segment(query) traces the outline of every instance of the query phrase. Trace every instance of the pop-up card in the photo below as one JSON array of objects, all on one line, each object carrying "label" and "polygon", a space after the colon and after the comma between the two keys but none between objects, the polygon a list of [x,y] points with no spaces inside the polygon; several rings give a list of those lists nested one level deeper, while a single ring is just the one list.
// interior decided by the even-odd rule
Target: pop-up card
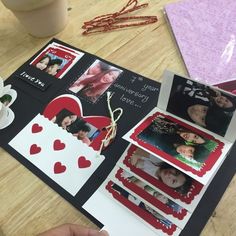
[{"label": "pop-up card", "polygon": [[[232,130],[235,126],[235,97],[222,91],[167,72],[159,94],[160,84],[74,47],[54,39],[12,74],[5,82],[0,84],[0,145],[21,163],[100,227],[108,230],[112,236],[125,235],[148,236],[185,234],[186,228],[194,224],[194,215],[201,217],[195,211],[225,159],[236,136]],[[214,207],[207,208],[210,215]],[[123,227],[128,221],[130,228]]]},{"label": "pop-up card", "polygon": [[[142,235],[142,226],[138,226],[131,218],[138,218],[150,231],[146,231],[145,235],[179,235],[188,223],[190,218],[194,213],[199,203],[228,154],[236,137],[234,131],[236,123],[235,116],[236,103],[235,96],[214,87],[208,86],[167,71],[163,74],[163,80],[157,105],[140,121],[123,136],[130,144],[117,162],[115,167],[104,182],[91,198],[82,207],[99,219],[103,220],[110,231],[114,232],[110,227],[115,228],[119,234]],[[110,213],[101,215],[93,206],[97,199],[101,199],[106,194],[107,201],[102,201],[100,208],[112,208],[115,200],[120,207],[114,208],[118,215],[115,219],[116,225],[115,227],[109,218]],[[126,221],[130,221],[130,231],[121,230],[122,226]]]},{"label": "pop-up card", "polygon": [[157,106],[150,113],[125,135],[126,140],[149,152],[153,155],[165,162],[173,166],[204,185],[206,185],[218,167],[223,161],[227,153],[231,147],[235,139],[236,118],[235,114],[236,104],[236,97],[223,91],[174,74],[166,71],[161,88],[160,95]]}]

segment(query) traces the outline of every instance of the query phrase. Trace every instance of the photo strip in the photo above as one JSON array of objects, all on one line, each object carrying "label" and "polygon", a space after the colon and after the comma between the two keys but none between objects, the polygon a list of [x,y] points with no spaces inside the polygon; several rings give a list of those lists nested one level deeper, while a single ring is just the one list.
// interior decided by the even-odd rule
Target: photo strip
[{"label": "photo strip", "polygon": [[179,200],[187,205],[191,203],[198,195],[202,191],[203,185],[184,173],[154,156],[142,149],[133,145],[130,145],[124,154],[118,164],[122,168],[128,171],[133,173],[136,177],[142,180],[150,186],[158,191],[160,190],[161,192],[175,200],[175,199]]},{"label": "photo strip", "polygon": [[84,54],[84,53],[77,51],[61,45],[60,44],[52,43],[38,56],[33,60],[30,64],[40,70],[54,77],[54,78],[61,79],[72,67]]},{"label": "photo strip", "polygon": [[214,165],[221,155],[224,144],[210,135],[186,124],[172,117],[159,112],[157,112],[142,121],[142,123],[137,126],[129,137],[136,142],[142,147],[154,154],[168,161],[186,172],[190,172],[194,175],[201,177],[205,175]]},{"label": "photo strip", "polygon": [[134,196],[140,198],[143,202],[151,207],[170,221],[182,229],[185,226],[191,215],[188,211],[170,199],[167,195],[162,193],[151,186],[138,177],[134,174],[117,166],[113,170],[111,174],[110,174],[108,178],[119,185]]},{"label": "photo strip", "polygon": [[109,181],[106,186],[106,190],[111,194],[111,196],[124,206],[126,207],[136,215],[146,222],[153,230],[158,229],[156,230],[161,230],[164,235],[178,235],[180,231],[180,230],[177,226],[157,212],[152,208],[148,205],[141,201],[139,198],[135,197],[124,189],[115,183],[111,181]]},{"label": "photo strip", "polygon": [[93,103],[95,103],[101,95],[103,95],[109,88],[117,79],[123,71],[106,63],[102,61],[97,59],[77,80],[73,82],[73,84],[69,86],[68,90],[74,94],[75,94]]}]

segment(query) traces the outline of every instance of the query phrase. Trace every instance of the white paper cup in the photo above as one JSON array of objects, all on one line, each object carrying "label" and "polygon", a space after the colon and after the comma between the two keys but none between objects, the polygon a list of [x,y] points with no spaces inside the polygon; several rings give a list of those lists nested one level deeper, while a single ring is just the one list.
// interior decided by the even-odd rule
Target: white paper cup
[{"label": "white paper cup", "polygon": [[[17,1],[9,0],[2,0],[5,6],[13,12],[13,13],[24,26],[29,34],[38,37],[47,37],[55,34],[63,30],[67,23],[68,19],[67,4],[67,0],[15,0]],[[22,4],[19,3],[22,1]]]}]

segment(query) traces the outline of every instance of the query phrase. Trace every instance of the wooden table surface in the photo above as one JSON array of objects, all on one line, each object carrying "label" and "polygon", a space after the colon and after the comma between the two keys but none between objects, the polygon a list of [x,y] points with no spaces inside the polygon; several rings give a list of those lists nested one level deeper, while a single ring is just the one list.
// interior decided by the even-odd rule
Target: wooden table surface
[{"label": "wooden table surface", "polygon": [[[151,25],[121,30],[115,32],[103,33],[91,36],[81,36],[81,26],[83,22],[101,14],[113,12],[119,10],[128,0],[115,1],[107,0],[88,0],[84,1],[74,0],[69,0],[69,22],[66,28],[60,33],[54,36],[59,39],[88,52],[96,55],[123,67],[155,80],[158,80],[166,68],[181,74],[185,75],[186,71],[180,55],[168,29],[162,10],[164,5],[174,0],[145,0],[140,2],[149,2],[149,7],[138,12],[137,14],[148,15],[158,15],[159,22]],[[0,225],[3,235],[10,236],[34,235],[47,229],[67,222],[80,224],[86,226],[97,227],[60,196],[2,149],[0,149]],[[18,22],[11,12],[4,8],[0,1],[0,74],[3,78],[7,78],[11,74],[37,51],[49,41],[51,37],[40,39],[30,36]],[[204,236],[228,236],[235,235],[236,229],[236,207],[235,198],[236,178],[234,177],[212,216],[208,222],[201,235]]]}]

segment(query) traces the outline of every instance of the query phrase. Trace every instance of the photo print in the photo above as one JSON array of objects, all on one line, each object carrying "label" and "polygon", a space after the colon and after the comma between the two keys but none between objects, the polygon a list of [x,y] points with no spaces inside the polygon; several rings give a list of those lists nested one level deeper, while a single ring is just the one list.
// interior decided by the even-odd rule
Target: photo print
[{"label": "photo print", "polygon": [[200,177],[205,175],[214,165],[221,155],[224,144],[210,135],[186,124],[170,116],[165,115],[159,112],[157,112],[150,116],[146,119],[135,129],[130,138],[137,142],[141,146],[153,153],[178,166],[181,170],[188,171]]},{"label": "photo print", "polygon": [[96,102],[101,95],[105,93],[104,92],[108,90],[110,86],[114,83],[123,71],[104,62],[99,60],[95,60],[95,61],[85,72],[85,73],[80,76],[68,89],[69,91],[86,99],[91,102]]},{"label": "photo print", "polygon": [[158,189],[170,196],[174,199],[180,199],[181,201],[189,204],[200,192],[203,186],[203,185],[181,171],[163,161],[140,148],[133,145],[131,145],[128,150],[122,161],[122,166],[130,172],[134,173],[139,178],[144,180],[144,182],[148,182],[151,188]]},{"label": "photo print", "polygon": [[174,235],[175,231],[179,231],[178,230],[177,226],[156,211],[148,205],[146,204],[138,198],[137,198],[124,189],[118,185],[111,181],[109,181],[106,186],[106,190],[119,202],[126,207],[135,214],[140,217],[147,223],[155,229],[159,229],[160,230],[168,235]]},{"label": "photo print", "polygon": [[121,168],[119,168],[118,170],[117,168],[115,175],[116,181],[118,180],[117,179],[127,188],[145,200],[150,204],[154,206],[162,212],[167,215],[169,215],[177,219],[178,220],[183,220],[186,216],[188,211],[170,199],[165,195],[148,184],[136,176],[136,175]]},{"label": "photo print", "polygon": [[223,136],[225,135],[234,113],[236,108],[236,97],[232,95],[205,85],[196,82],[176,75],[174,75],[173,82],[170,93],[169,101],[166,110],[171,113],[200,126],[219,135]]},{"label": "photo print", "polygon": [[63,129],[70,133],[74,136],[79,140],[88,145],[88,146],[92,144],[92,143],[100,133],[100,132],[96,127],[89,123],[85,121],[82,117],[78,116],[71,112],[65,109],[62,109],[56,116],[52,118],[52,122],[56,124]]},{"label": "photo print", "polygon": [[38,57],[31,62],[31,65],[35,66],[38,69],[45,72],[50,75],[58,79],[61,79],[70,68],[84,55],[84,53],[77,51],[75,51],[67,47],[63,47],[58,44],[53,43],[55,44],[50,44]]}]

